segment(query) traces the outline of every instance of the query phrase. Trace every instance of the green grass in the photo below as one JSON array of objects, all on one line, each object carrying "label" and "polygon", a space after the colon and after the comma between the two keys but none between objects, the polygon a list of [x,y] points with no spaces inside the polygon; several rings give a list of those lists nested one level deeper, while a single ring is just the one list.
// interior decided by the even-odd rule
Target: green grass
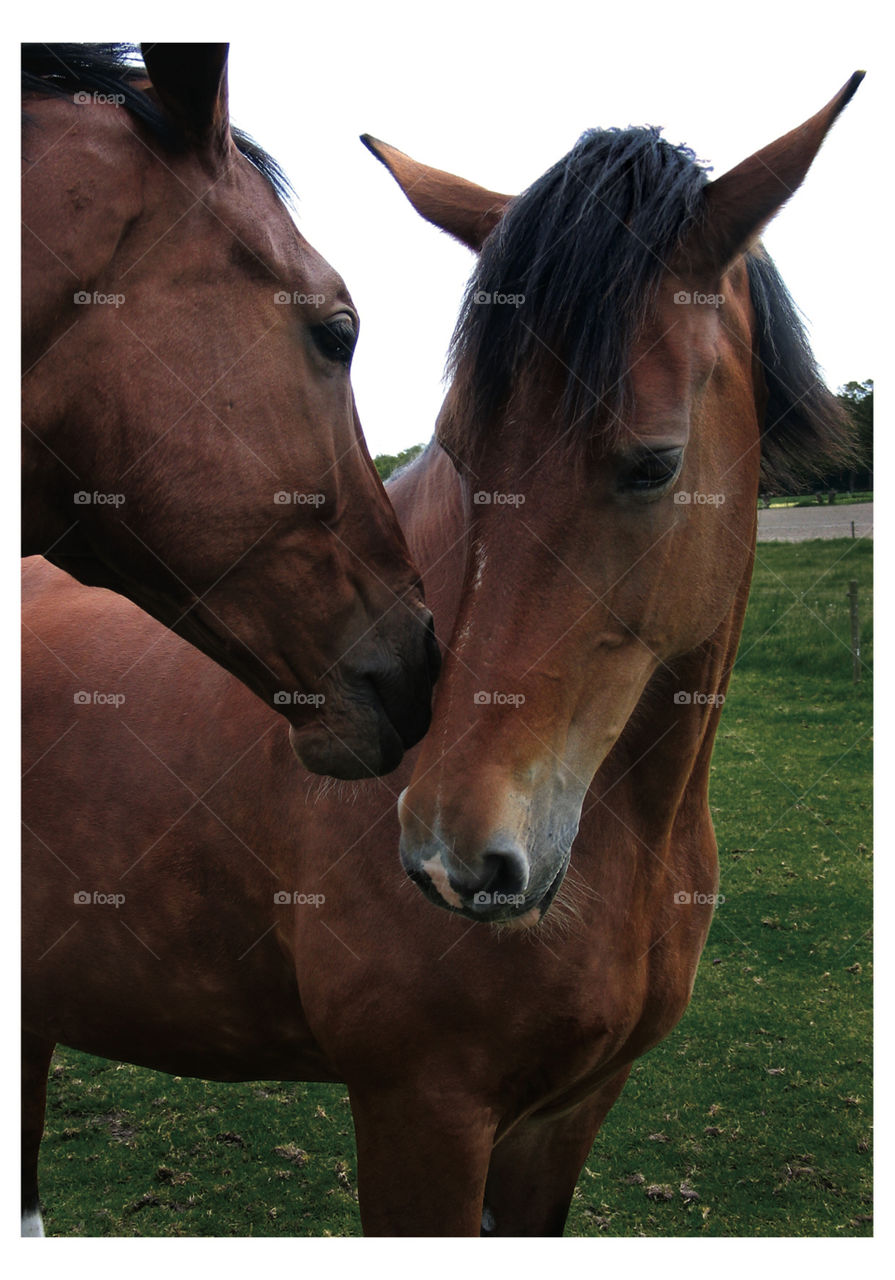
[{"label": "green grass", "polygon": [[[711,794],[721,857],[722,894],[689,1011],[670,1037],[636,1065],[621,1098],[607,1120],[577,1187],[567,1230],[568,1235],[857,1236],[871,1235],[870,856],[872,545],[864,539],[760,545],[748,617],[714,755]],[[41,1170],[47,1230],[61,1235],[360,1235],[352,1122],[345,1092],[340,1086],[263,1084],[222,1086],[177,1079],[63,1050],[54,1065]],[[851,578],[859,580],[864,678],[853,685],[846,589]]]},{"label": "green grass", "polygon": [[344,1087],[271,1083],[223,1085],[169,1076],[63,1049],[57,1052],[51,1072],[46,1134],[41,1154],[41,1187],[47,1234],[87,1236],[340,1236],[361,1234],[356,1196],[353,1124]]}]

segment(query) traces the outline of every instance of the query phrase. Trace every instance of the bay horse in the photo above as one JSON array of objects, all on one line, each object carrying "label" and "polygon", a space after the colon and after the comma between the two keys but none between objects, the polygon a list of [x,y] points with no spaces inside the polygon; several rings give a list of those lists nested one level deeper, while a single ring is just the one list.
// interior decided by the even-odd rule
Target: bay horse
[{"label": "bay horse", "polygon": [[389,771],[426,730],[438,657],[417,571],[363,440],[348,373],[359,321],[345,283],[298,232],[285,204],[289,186],[271,156],[228,123],[227,44],[143,45],[144,67],[131,46],[30,45],[23,55],[23,554],[42,554],[85,583],[113,588],[191,641],[287,718],[298,757],[312,770],[349,778]]},{"label": "bay horse", "polygon": [[711,749],[744,615],[754,554],[759,476],[823,467],[847,447],[848,425],[821,381],[792,301],[755,236],[799,183],[862,76],[857,73],[820,113],[716,180],[654,130],[594,131],[516,200],[473,185],[367,139],[422,214],[480,252],[453,343],[453,377],[432,444],[389,488],[448,650],[429,735],[395,777],[344,785],[302,776],[267,711],[240,683],[119,597],[85,589],[39,559],[25,568],[26,613],[24,1195],[26,1230],[40,1231],[37,1170],[48,1064],[55,1043],[168,1072],[220,1080],[277,1079],[346,1082],[356,1126],[360,1212],[367,1235],[561,1235],[577,1176],[634,1060],[672,1030],[688,1004],[720,877],[706,790]]}]

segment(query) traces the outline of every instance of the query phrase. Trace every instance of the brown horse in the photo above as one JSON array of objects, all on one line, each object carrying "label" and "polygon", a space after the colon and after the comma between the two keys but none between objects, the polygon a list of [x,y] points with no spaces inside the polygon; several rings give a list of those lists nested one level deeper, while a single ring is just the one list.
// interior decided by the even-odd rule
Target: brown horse
[{"label": "brown horse", "polygon": [[426,730],[437,654],[415,567],[363,441],[348,375],[359,320],[343,281],[299,234],[284,204],[285,180],[266,152],[230,127],[227,106],[227,45],[144,45],[145,70],[126,46],[26,45],[24,53],[23,303],[24,554],[40,553],[84,582],[118,590],[203,650],[289,719],[297,752],[308,769],[347,778],[389,771]]},{"label": "brown horse", "polygon": [[[167,1071],[223,1080],[270,1078],[346,1081],[356,1124],[361,1214],[368,1235],[560,1234],[583,1161],[635,1058],[666,1035],[685,1011],[711,916],[719,869],[707,800],[709,756],[744,614],[753,558],[759,473],[822,465],[843,448],[848,431],[821,381],[790,299],[754,237],[802,178],[860,75],[814,118],[710,184],[689,155],[645,129],[591,133],[528,191],[512,202],[369,141],[423,214],[482,252],[455,337],[453,381],[433,444],[390,490],[450,651],[430,731],[415,761],[394,779],[326,787],[299,776],[270,714],[235,681],[119,598],[85,590],[39,560],[27,568],[28,667],[26,793],[25,1205],[31,1230],[39,1223],[36,1172],[47,1068],[54,1042]],[[411,889],[396,858],[399,836],[404,867],[441,911]]]}]

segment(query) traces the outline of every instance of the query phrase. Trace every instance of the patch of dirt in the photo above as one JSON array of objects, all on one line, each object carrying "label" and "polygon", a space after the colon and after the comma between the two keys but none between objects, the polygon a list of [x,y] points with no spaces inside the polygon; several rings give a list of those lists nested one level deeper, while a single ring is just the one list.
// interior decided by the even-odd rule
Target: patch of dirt
[{"label": "patch of dirt", "polygon": [[272,1148],[274,1154],[295,1164],[299,1167],[303,1167],[308,1164],[309,1158],[307,1152],[293,1143],[289,1143]]},{"label": "patch of dirt", "polygon": [[88,1128],[105,1128],[112,1139],[125,1145],[134,1146],[132,1140],[137,1131],[136,1125],[132,1123],[133,1117],[122,1111],[113,1111],[105,1115],[93,1117],[88,1121]]},{"label": "patch of dirt", "polygon": [[215,1141],[226,1145],[246,1148],[247,1144],[241,1136],[232,1132],[218,1133],[215,1137]]}]

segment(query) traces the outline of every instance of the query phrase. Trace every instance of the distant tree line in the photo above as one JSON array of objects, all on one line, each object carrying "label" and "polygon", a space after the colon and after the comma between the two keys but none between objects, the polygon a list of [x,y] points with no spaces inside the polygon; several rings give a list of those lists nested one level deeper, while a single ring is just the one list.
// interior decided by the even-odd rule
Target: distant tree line
[{"label": "distant tree line", "polygon": [[[837,396],[854,423],[855,454],[852,466],[831,472],[801,488],[780,493],[825,495],[873,491],[873,381],[869,379],[862,382],[849,382],[839,389]],[[765,498],[774,495],[764,494]]]},{"label": "distant tree line", "polygon": [[842,492],[873,490],[873,381],[868,379],[863,382],[850,382],[840,389],[838,397],[852,417],[856,430],[856,457],[854,466],[847,470],[831,473],[819,487]]},{"label": "distant tree line", "polygon": [[420,454],[426,446],[422,444],[418,444],[405,449],[396,455],[384,454],[378,455],[372,460],[382,480],[385,481],[393,472],[407,464]]}]

